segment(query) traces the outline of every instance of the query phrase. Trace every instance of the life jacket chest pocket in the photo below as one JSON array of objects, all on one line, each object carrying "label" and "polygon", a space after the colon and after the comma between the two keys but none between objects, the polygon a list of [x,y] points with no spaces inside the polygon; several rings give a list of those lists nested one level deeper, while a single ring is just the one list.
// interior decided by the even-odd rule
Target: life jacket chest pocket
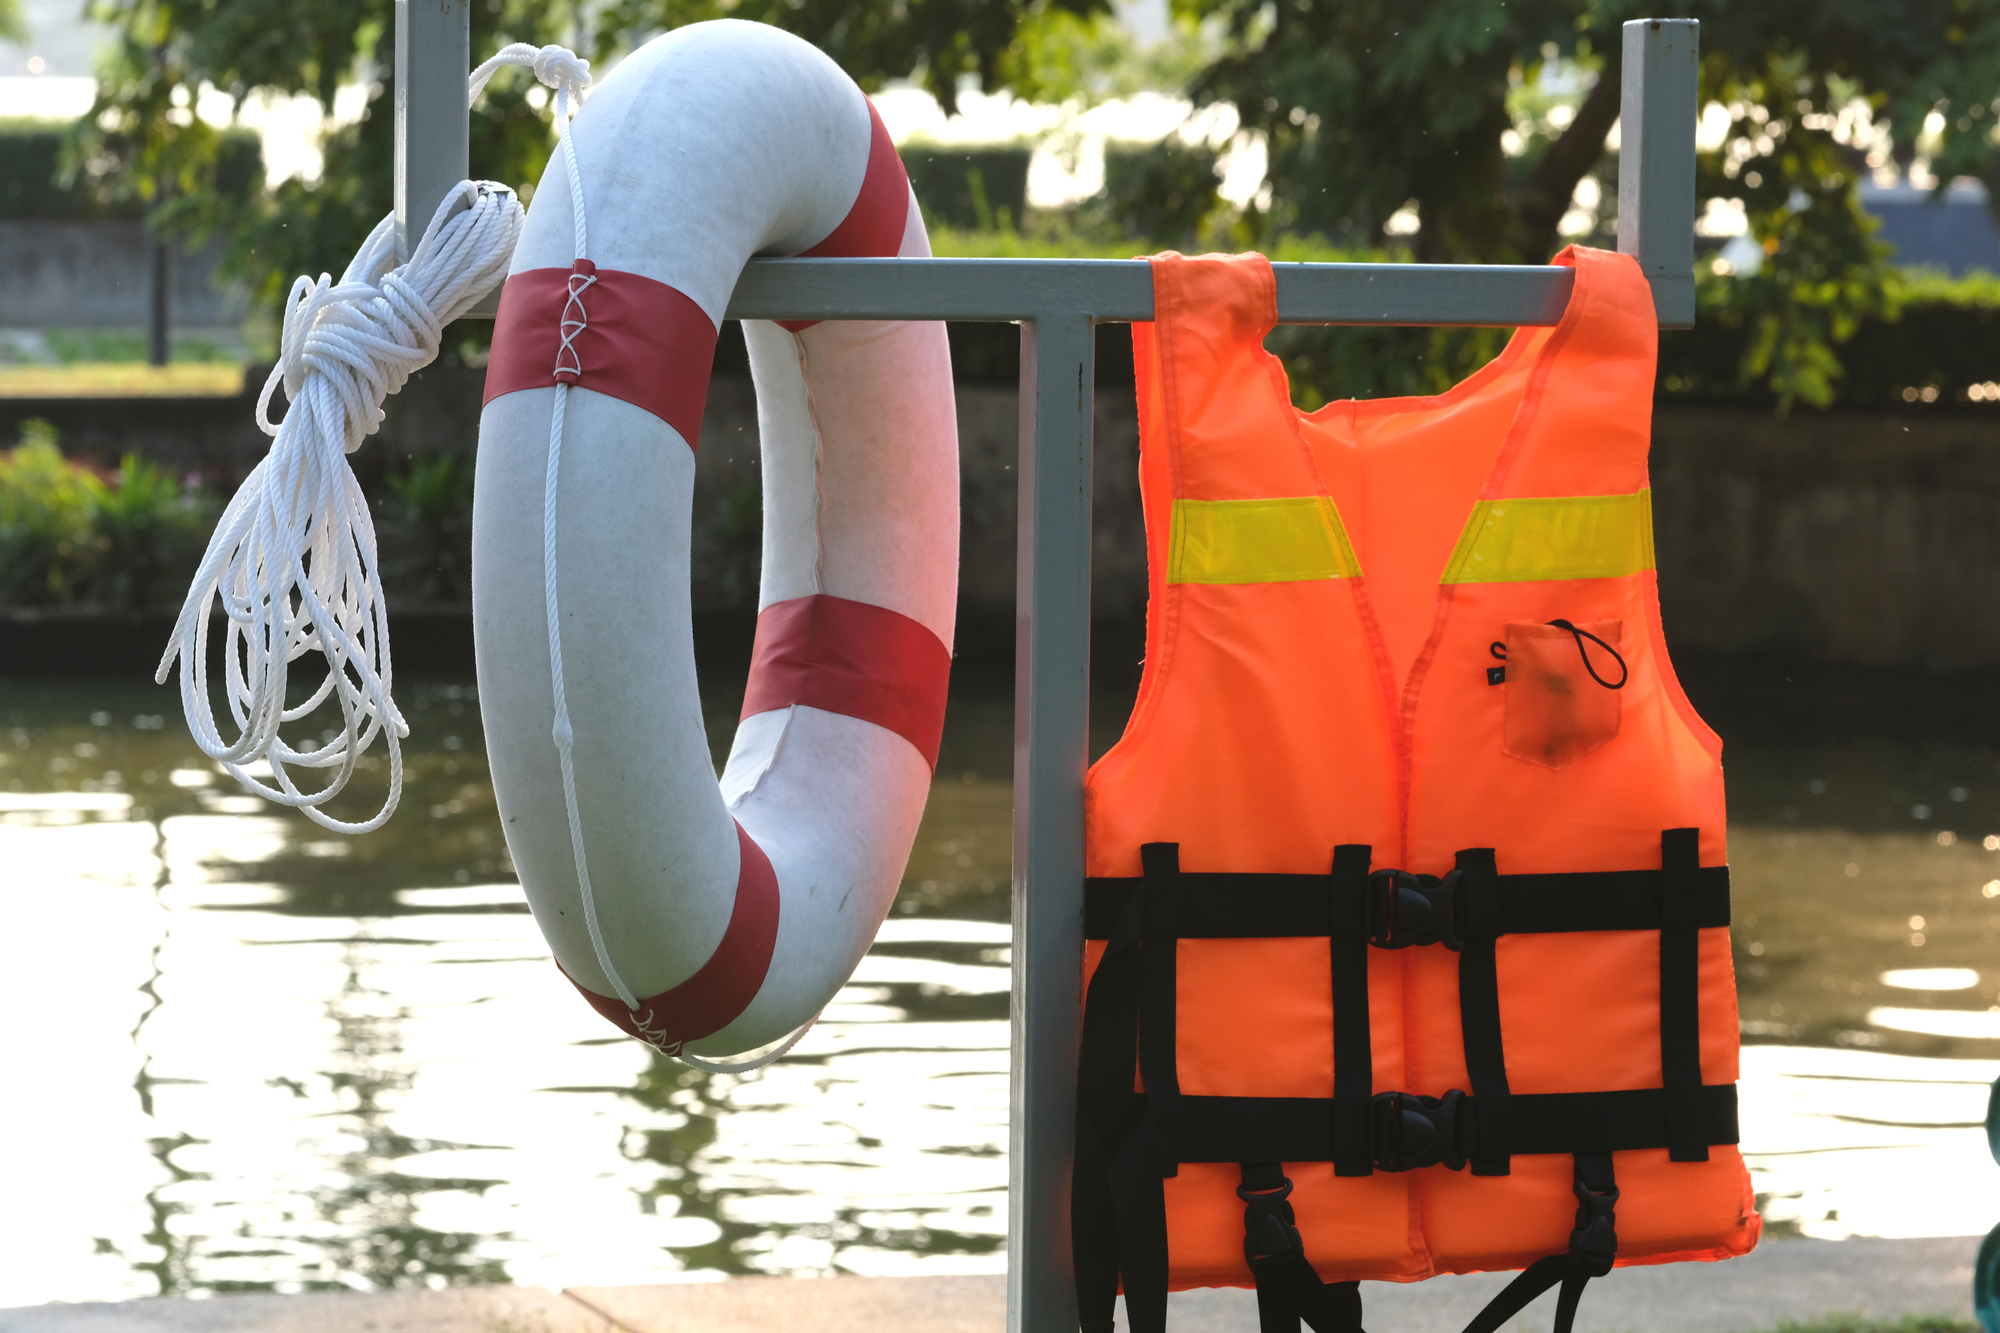
[{"label": "life jacket chest pocket", "polygon": [[1504,711],[1503,750],[1507,755],[1556,770],[1599,748],[1619,735],[1622,717],[1621,698],[1628,669],[1618,650],[1622,621],[1599,621],[1577,624],[1562,620],[1551,622],[1511,622],[1505,628]]}]

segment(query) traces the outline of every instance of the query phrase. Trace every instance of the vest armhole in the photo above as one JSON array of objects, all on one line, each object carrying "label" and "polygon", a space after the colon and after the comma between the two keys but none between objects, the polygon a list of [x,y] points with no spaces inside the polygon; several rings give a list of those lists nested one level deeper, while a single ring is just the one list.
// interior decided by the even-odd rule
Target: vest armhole
[{"label": "vest armhole", "polygon": [[[1172,425],[1171,405],[1165,401],[1167,386],[1162,373],[1158,323],[1134,323],[1131,328],[1133,340],[1135,405],[1138,435],[1139,492],[1147,562],[1144,653],[1141,675],[1134,702],[1116,741],[1088,767],[1085,778],[1086,828],[1092,825],[1090,808],[1095,799],[1097,783],[1122,766],[1140,749],[1166,686],[1178,616],[1176,602],[1165,574],[1170,554],[1173,485],[1148,486],[1149,469],[1173,470],[1171,455],[1179,443],[1165,438]],[[1159,513],[1149,506],[1149,496],[1156,490],[1168,497]]]},{"label": "vest armhole", "polygon": [[1673,665],[1664,633],[1658,590],[1657,569],[1644,570],[1643,598],[1649,636],[1658,678],[1678,717],[1710,757],[1719,764],[1724,742],[1697,712],[1686,694]]}]

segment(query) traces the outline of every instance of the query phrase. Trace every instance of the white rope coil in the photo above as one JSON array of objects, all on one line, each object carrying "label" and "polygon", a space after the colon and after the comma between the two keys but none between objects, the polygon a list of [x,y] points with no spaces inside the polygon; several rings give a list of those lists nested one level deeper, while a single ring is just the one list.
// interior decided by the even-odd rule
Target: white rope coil
[{"label": "white rope coil", "polygon": [[[344,457],[381,425],[383,399],[435,358],[443,331],[504,277],[524,220],[514,192],[498,183],[467,181],[443,199],[407,263],[394,267],[394,215],[377,224],[337,284],[327,275],[295,280],[284,307],[280,358],[260,395],[256,420],[274,444],[228,504],[190,589],[155,679],[164,682],[178,657],[184,710],[197,744],[249,791],[304,812],[327,829],[354,834],[380,828],[399,803],[403,776],[400,742],[409,728],[393,702],[391,657],[375,536],[364,497]],[[468,81],[469,104],[500,64],[528,64],[558,91],[559,118],[589,79],[587,63],[562,49],[514,46],[480,67]],[[378,735],[386,738],[389,788],[375,815],[354,823],[326,813]],[[227,617],[222,689],[236,738],[225,739],[210,698],[206,626],[218,601]],[[341,712],[341,730],[318,744],[286,742],[281,726],[305,718],[331,698]],[[290,663],[315,650],[326,657],[327,676],[303,703],[286,707]],[[302,791],[290,768],[332,770],[330,779],[315,791]],[[269,404],[281,381],[291,404],[281,425],[269,422]],[[261,762],[270,770],[269,782],[249,770]]]}]

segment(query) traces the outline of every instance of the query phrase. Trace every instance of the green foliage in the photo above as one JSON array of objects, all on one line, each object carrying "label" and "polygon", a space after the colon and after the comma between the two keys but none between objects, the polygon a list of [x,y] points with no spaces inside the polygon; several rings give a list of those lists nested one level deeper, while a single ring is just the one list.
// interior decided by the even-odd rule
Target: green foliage
[{"label": "green foliage", "polygon": [[1009,91],[1031,101],[1088,106],[1149,91],[1185,89],[1222,50],[1220,25],[1199,23],[1189,15],[1175,16],[1166,39],[1143,46],[1110,12],[1100,9],[1090,12],[1052,6],[1023,13],[1010,52]]},{"label": "green foliage", "polygon": [[[99,72],[98,101],[72,132],[64,169],[106,202],[137,201],[161,229],[198,240],[218,234],[229,238],[223,272],[243,280],[267,306],[273,306],[295,276],[339,269],[392,204],[393,0],[90,0],[89,17],[114,29],[115,41]],[[323,143],[324,169],[321,181],[288,180],[270,192],[233,190],[225,135],[186,110],[206,82],[242,103],[254,96],[309,94],[331,114],[336,89],[357,79],[369,92],[361,118],[334,130]],[[471,118],[470,158],[473,175],[507,182],[530,192],[553,143],[547,109],[537,110],[525,97],[533,76],[513,69],[498,74]],[[573,3],[490,0],[472,8],[472,40],[475,60],[516,39],[539,45],[569,36],[575,16]]]},{"label": "green foliage", "polygon": [[215,513],[213,504],[154,463],[128,453],[115,473],[98,482],[91,509],[92,539],[83,596],[91,604],[118,610],[137,610],[171,605],[183,596],[204,550]]},{"label": "green foliage", "polygon": [[71,130],[70,122],[30,118],[0,118],[0,220],[70,221],[140,217],[143,211],[134,205],[107,205],[89,192],[61,185],[63,146]]},{"label": "green foliage", "polygon": [[1780,1323],[1777,1333],[1981,1333],[1978,1322],[1941,1314],[1927,1315],[1906,1315],[1896,1319],[1872,1318],[1858,1314],[1828,1316],[1807,1322],[1785,1321]]},{"label": "green foliage", "polygon": [[[1770,258],[1756,279],[1705,287],[1703,316],[1745,331],[1738,376],[1767,388],[1779,404],[1832,402],[1844,369],[1838,346],[1867,320],[1894,317],[1893,276],[1855,201],[1863,148],[1835,138],[1841,115],[1859,98],[1901,162],[1911,161],[1933,110],[1946,122],[1934,149],[1940,175],[1995,173],[1990,120],[2000,86],[2000,2],[1978,0],[1535,0],[1501,6],[1482,0],[1375,0],[1335,5],[1299,0],[1178,0],[1184,10],[1224,22],[1229,48],[1193,85],[1197,101],[1232,101],[1269,143],[1272,206],[1252,221],[1252,232],[1320,231],[1339,240],[1373,244],[1394,212],[1412,203],[1419,219],[1415,255],[1430,261],[1542,262],[1556,245],[1558,223],[1583,177],[1603,173],[1602,138],[1617,110],[1619,26],[1627,17],[1685,15],[1702,20],[1701,96],[1730,110],[1727,134],[1702,163],[1699,198],[1740,201]],[[1561,126],[1532,93],[1550,70],[1578,84]]]},{"label": "green foliage", "polygon": [[1106,222],[1122,235],[1146,242],[1149,248],[1191,250],[1199,247],[1213,217],[1225,207],[1217,197],[1219,153],[1204,144],[1187,144],[1172,134],[1155,145],[1107,144],[1105,152],[1105,186],[1101,197]]},{"label": "green foliage", "polygon": [[[1738,379],[1745,384],[1762,382],[1775,394],[1781,413],[1799,401],[1819,408],[1833,403],[1844,368],[1834,347],[1850,339],[1864,318],[1894,318],[1896,309],[1888,247],[1871,239],[1877,225],[1862,211],[1855,191],[1862,169],[1830,130],[1837,108],[1855,98],[1853,84],[1828,70],[1814,68],[1804,52],[1780,50],[1756,65],[1716,53],[1703,58],[1704,95],[1732,110],[1731,130],[1721,147],[1701,157],[1697,190],[1700,197],[1733,199],[1743,204],[1752,235],[1762,242],[1767,258],[1754,275],[1725,278],[1698,272],[1701,316],[1746,332]],[[1789,109],[1790,115],[1772,116],[1773,104]]]},{"label": "green foliage", "polygon": [[[149,334],[126,329],[82,328],[78,329],[48,329],[41,331],[49,353],[57,364],[70,365],[82,363],[136,363],[148,360]],[[219,343],[209,339],[176,334],[172,339],[170,360],[179,363],[243,364],[242,348]]]},{"label": "green foliage", "polygon": [[77,600],[94,547],[92,524],[96,498],[104,488],[100,479],[66,462],[57,445],[54,429],[47,422],[28,422],[18,448],[0,455],[0,587],[7,603],[15,605],[52,605]]},{"label": "green foliage", "polygon": [[[869,89],[908,75],[953,110],[961,81],[1076,106],[1153,87],[1232,106],[1268,149],[1268,195],[1240,215],[1218,204],[1204,151],[1170,144],[1122,165],[1106,199],[1065,224],[1078,245],[1151,250],[1166,245],[1277,249],[1303,238],[1350,251],[1406,245],[1420,261],[1542,262],[1569,236],[1607,242],[1615,176],[1603,142],[1618,112],[1620,25],[1631,16],[1686,15],[1702,20],[1701,97],[1729,111],[1725,135],[1700,163],[1701,200],[1740,204],[1769,258],[1755,278],[1702,282],[1703,318],[1738,341],[1731,379],[1784,407],[1840,401],[1857,363],[1844,341],[1895,317],[1896,281],[1855,200],[1867,153],[1930,157],[1939,176],[1981,175],[2000,201],[2000,157],[1991,128],[2000,104],[2000,0],[1269,0],[1175,0],[1171,39],[1143,48],[1108,18],[1108,0],[614,0],[587,8],[595,56],[615,55],[649,33],[720,16],[774,23],[820,46]],[[73,132],[64,163],[99,208],[137,207],[168,231],[230,237],[228,268],[272,304],[293,276],[339,266],[390,204],[391,0],[91,0],[90,15],[118,33],[96,105]],[[226,189],[224,137],[185,110],[203,82],[238,98],[307,92],[330,109],[335,88],[356,78],[370,91],[363,117],[327,136],[323,180],[286,182],[270,193]],[[1403,345],[1398,354],[1363,352],[1359,334],[1304,334],[1324,385],[1425,385],[1476,355],[1489,334],[1368,335],[1367,348]],[[551,146],[546,114],[527,103],[525,72],[504,73],[473,120],[473,172],[527,187]],[[473,13],[475,59],[510,41],[573,40],[580,0],[489,0]],[[978,188],[925,200],[949,230],[1029,222],[983,165]],[[1600,182],[1594,217],[1572,213],[1580,181]],[[1019,243],[1032,250],[1058,235],[1037,222]],[[1853,134],[1858,103],[1876,139]]]},{"label": "green foliage", "polygon": [[869,4],[847,0],[612,0],[593,11],[599,59],[621,50],[632,34],[654,33],[709,19],[730,18],[767,23],[805,38],[833,58],[869,92],[891,80],[907,76],[935,96],[948,113],[955,112],[960,78],[970,76],[988,93],[1007,87],[1031,96],[1037,93],[1036,56],[1062,48],[1061,13],[1084,18],[1109,13],[1108,0],[878,0]]},{"label": "green foliage", "polygon": [[199,559],[217,512],[211,498],[177,481],[154,464],[130,455],[107,477],[63,457],[54,430],[47,422],[28,422],[18,447],[0,455],[0,604],[19,606],[83,606],[130,611],[177,604]]},{"label": "green foliage", "polygon": [[[1922,407],[1927,410],[1961,404],[1987,402],[1987,386],[2000,380],[2000,279],[1985,277],[1954,280],[1935,273],[1894,273],[1884,309],[1859,316],[1841,349],[1841,374],[1835,385],[1834,406],[1861,408]],[[1697,286],[1704,313],[1693,330],[1662,333],[1658,388],[1664,400],[1721,404],[1759,403],[1783,408],[1784,401],[1769,380],[1746,379],[1741,368],[1761,338],[1772,336],[1754,320],[1741,318],[1724,288],[1746,280],[1702,275]]]},{"label": "green foliage", "polygon": [[985,231],[1008,230],[1017,225],[1026,211],[1026,181],[1033,149],[1026,145],[964,146],[917,143],[904,146],[900,153],[929,227],[940,225]]},{"label": "green foliage", "polygon": [[[78,131],[74,122],[32,118],[0,118],[0,219],[59,221],[137,220],[147,216],[146,202],[138,195],[74,167],[68,150]],[[262,189],[261,142],[252,130],[237,128],[222,131],[215,140],[214,190],[233,206],[241,207],[253,201]],[[96,163],[98,171],[110,171],[109,162]]]},{"label": "green foliage", "polygon": [[472,457],[455,455],[412,456],[406,468],[385,478],[388,494],[377,507],[379,548],[385,582],[399,601],[452,605],[471,601],[470,547],[474,465]]}]

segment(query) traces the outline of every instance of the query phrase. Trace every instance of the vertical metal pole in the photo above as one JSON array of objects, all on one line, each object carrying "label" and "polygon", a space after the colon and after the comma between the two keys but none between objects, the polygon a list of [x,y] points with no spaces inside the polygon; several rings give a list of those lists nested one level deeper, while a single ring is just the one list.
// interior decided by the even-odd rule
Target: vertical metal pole
[{"label": "vertical metal pole", "polygon": [[1077,1323],[1069,1240],[1069,1172],[1073,1149],[1083,935],[1084,841],[1083,780],[1088,759],[1093,323],[1087,315],[1067,312],[1022,324],[1016,663],[1008,1314],[1008,1333],[1074,1333]]},{"label": "vertical metal pole", "polygon": [[470,0],[396,0],[394,211],[398,261],[404,261],[448,191],[469,176],[466,79],[470,69]]},{"label": "vertical metal pole", "polygon": [[154,366],[166,366],[171,360],[172,301],[176,264],[175,244],[173,238],[153,233],[149,224],[151,252],[148,310],[148,363]]},{"label": "vertical metal pole", "polygon": [[1619,251],[1635,255],[1651,284],[1661,327],[1690,328],[1695,320],[1693,253],[1695,146],[1699,22],[1691,19],[1639,19],[1623,24],[1618,233]]}]

